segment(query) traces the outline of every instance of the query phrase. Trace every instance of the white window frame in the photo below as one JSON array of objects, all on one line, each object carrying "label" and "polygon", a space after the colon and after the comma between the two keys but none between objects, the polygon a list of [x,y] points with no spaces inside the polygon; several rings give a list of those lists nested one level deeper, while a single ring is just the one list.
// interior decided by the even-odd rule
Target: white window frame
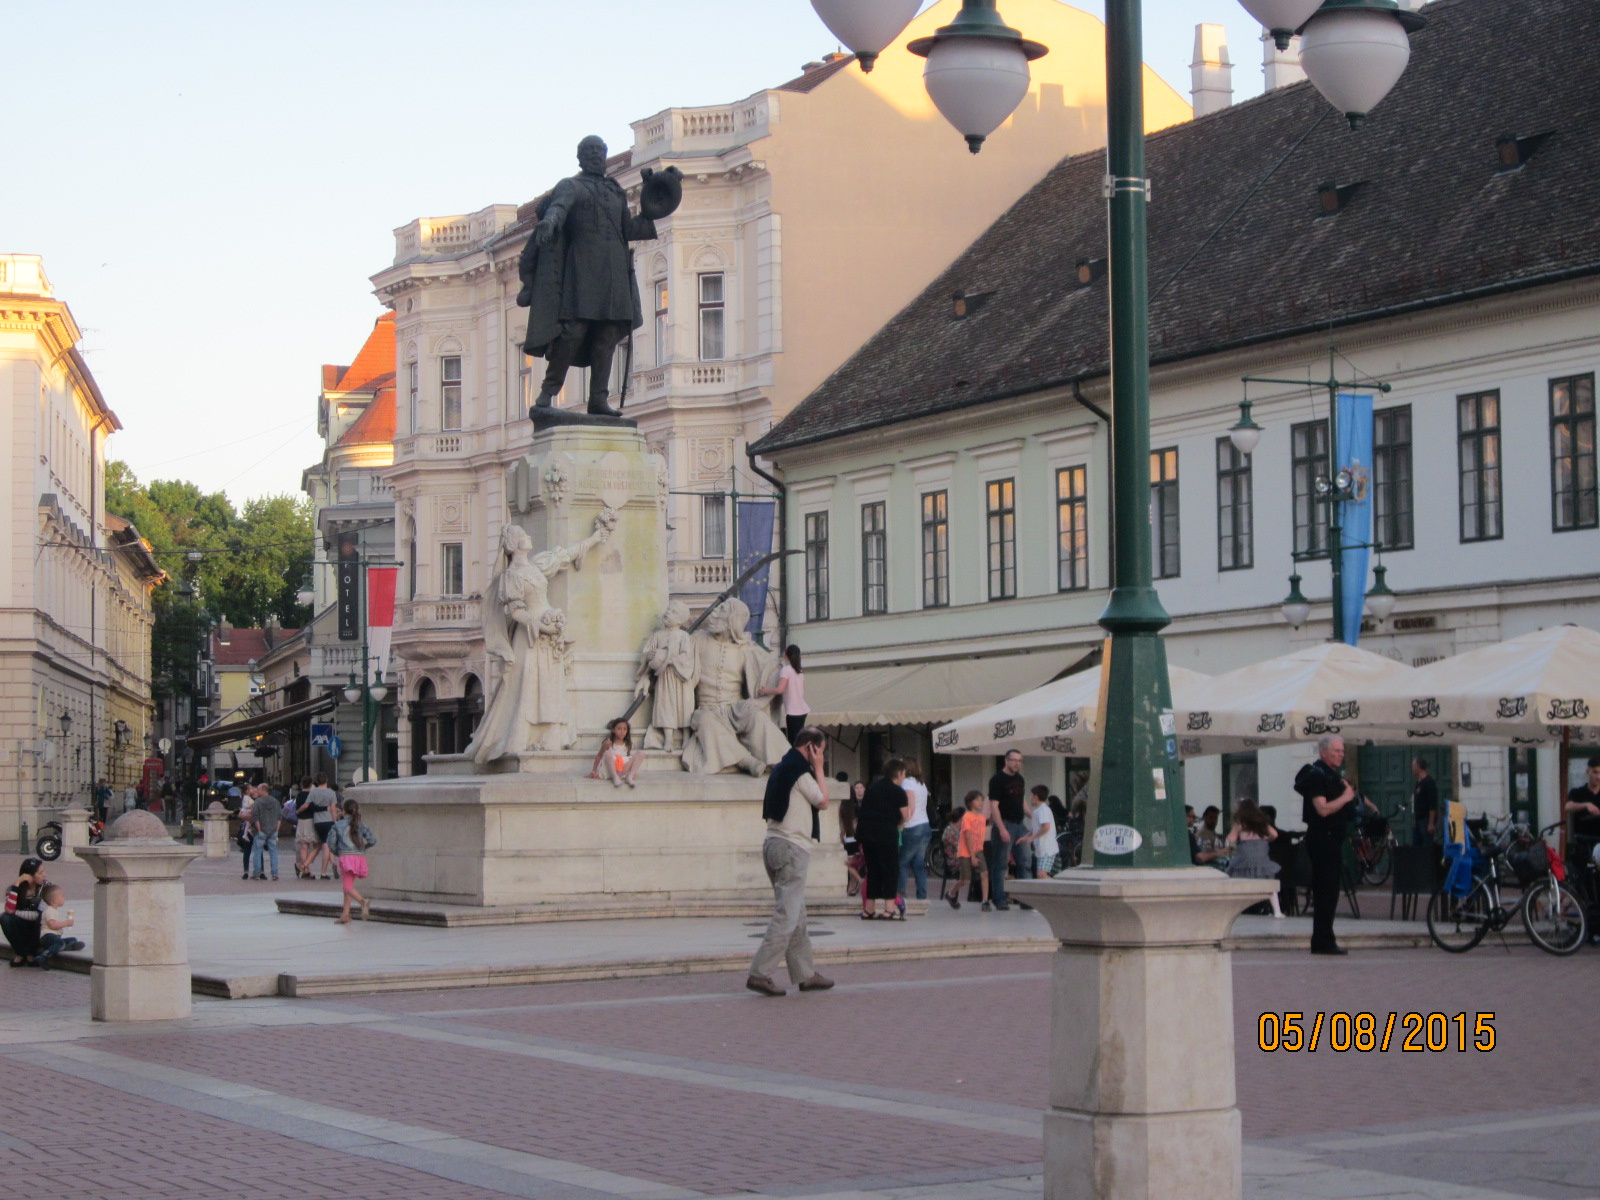
[{"label": "white window frame", "polygon": [[[699,359],[704,362],[725,360],[727,356],[726,275],[721,271],[700,273],[697,277]],[[707,300],[707,285],[716,280],[716,299]],[[713,330],[716,344],[708,349],[708,330]]]},{"label": "white window frame", "polygon": [[458,542],[440,543],[439,581],[441,597],[457,598],[465,595],[464,543]]},{"label": "white window frame", "polygon": [[[462,356],[457,355],[440,356],[440,429],[444,431],[458,431],[462,429]],[[452,363],[454,372],[452,377]]]}]

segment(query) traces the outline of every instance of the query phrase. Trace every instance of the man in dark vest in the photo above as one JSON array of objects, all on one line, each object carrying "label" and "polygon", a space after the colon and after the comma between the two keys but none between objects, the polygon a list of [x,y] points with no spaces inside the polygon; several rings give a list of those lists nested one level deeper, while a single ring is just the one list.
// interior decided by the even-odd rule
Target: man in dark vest
[{"label": "man in dark vest", "polygon": [[659,173],[644,169],[639,216],[630,214],[624,189],[606,174],[607,147],[601,137],[590,135],[578,143],[579,174],[561,181],[536,209],[538,220],[518,262],[522,287],[516,302],[530,310],[523,350],[531,356],[545,358],[548,364],[535,407],[550,407],[572,365],[591,369],[587,412],[605,416],[621,415],[608,402],[612,362],[617,346],[642,324],[642,311],[629,242],[656,238],[654,220],[671,214],[681,199],[681,173],[673,166]]},{"label": "man in dark vest", "polygon": [[1359,798],[1341,771],[1346,749],[1342,738],[1335,734],[1324,734],[1318,741],[1318,759],[1299,770],[1293,786],[1303,798],[1303,816],[1306,827],[1305,845],[1311,862],[1313,927],[1310,949],[1313,954],[1340,955],[1348,953],[1337,945],[1332,927],[1339,897],[1343,849],[1348,821]]},{"label": "man in dark vest", "polygon": [[763,805],[766,833],[763,845],[763,863],[775,894],[774,910],[767,931],[753,959],[746,986],[754,992],[773,997],[786,994],[772,977],[779,963],[785,962],[791,979],[802,992],[831,989],[833,982],[816,972],[806,923],[805,890],[812,845],[821,838],[817,814],[828,807],[827,782],[823,773],[826,739],[821,729],[807,725],[797,735],[793,744],[768,777]]}]

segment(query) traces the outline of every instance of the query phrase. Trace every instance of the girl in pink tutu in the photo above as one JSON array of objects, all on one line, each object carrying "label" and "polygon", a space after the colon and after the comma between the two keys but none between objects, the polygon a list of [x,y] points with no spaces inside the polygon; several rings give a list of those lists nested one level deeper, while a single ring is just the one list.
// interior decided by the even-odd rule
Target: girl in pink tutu
[{"label": "girl in pink tutu", "polygon": [[355,800],[347,800],[343,806],[343,817],[330,829],[327,844],[339,864],[343,888],[343,903],[341,915],[335,923],[349,923],[352,898],[359,903],[361,919],[368,920],[369,902],[356,888],[356,879],[366,879],[369,873],[365,853],[376,844],[376,838],[362,820],[359,805]]}]

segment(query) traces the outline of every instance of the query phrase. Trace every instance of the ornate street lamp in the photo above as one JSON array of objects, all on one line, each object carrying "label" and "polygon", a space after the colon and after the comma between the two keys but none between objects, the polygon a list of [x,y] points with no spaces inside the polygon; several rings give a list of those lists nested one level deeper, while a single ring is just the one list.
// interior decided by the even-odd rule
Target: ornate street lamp
[{"label": "ornate street lamp", "polygon": [[1379,104],[1399,79],[1409,60],[1409,34],[1422,28],[1426,22],[1420,15],[1400,8],[1395,0],[1325,0],[1301,29],[1301,65],[1309,79],[1326,100],[1346,116],[1352,130],[1361,128],[1369,112]]},{"label": "ornate street lamp", "polygon": [[813,8],[830,31],[855,54],[863,72],[870,72],[879,54],[899,36],[920,8],[922,0],[811,0]]},{"label": "ornate street lamp", "polygon": [[1247,399],[1240,402],[1240,416],[1238,421],[1229,431],[1230,440],[1238,452],[1245,455],[1251,454],[1259,443],[1263,430],[1251,417],[1251,402]]},{"label": "ornate street lamp", "polygon": [[986,137],[1009,117],[1027,93],[1030,82],[1029,62],[1048,53],[1047,46],[1027,39],[1001,19],[992,0],[965,0],[955,21],[938,29],[934,35],[909,42],[908,50],[927,59],[923,80],[934,105],[966,140],[972,154],[978,153]]},{"label": "ornate street lamp", "polygon": [[1386,567],[1380,563],[1373,568],[1374,581],[1373,585],[1366,595],[1366,608],[1378,622],[1386,621],[1394,609],[1397,597],[1385,583]]},{"label": "ornate street lamp", "polygon": [[69,737],[73,722],[73,719],[69,711],[63,709],[58,718],[58,722],[61,732],[61,736],[64,738]]},{"label": "ornate street lamp", "polygon": [[1289,578],[1290,592],[1282,603],[1281,610],[1287,622],[1296,630],[1302,627],[1310,617],[1310,603],[1300,590],[1301,576],[1294,572]]}]

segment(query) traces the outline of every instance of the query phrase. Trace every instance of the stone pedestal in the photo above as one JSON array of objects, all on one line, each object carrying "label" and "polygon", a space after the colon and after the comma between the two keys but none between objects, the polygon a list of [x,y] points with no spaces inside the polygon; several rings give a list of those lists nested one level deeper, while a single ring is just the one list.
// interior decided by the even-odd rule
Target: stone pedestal
[{"label": "stone pedestal", "polygon": [[229,832],[230,813],[220,801],[213,801],[201,815],[203,826],[203,855],[207,858],[226,858],[234,848]]},{"label": "stone pedestal", "polygon": [[[506,909],[505,921],[531,919],[541,907],[566,915],[678,915],[769,912],[773,896],[760,855],[765,828],[761,808],[766,779],[740,775],[696,776],[665,764],[653,771],[648,756],[636,790],[586,778],[593,752],[535,753],[507,762],[505,774],[432,774],[468,766],[460,759],[430,762],[430,775],[383,781],[350,789],[380,843],[368,854],[371,875],[361,890],[372,898]],[[808,900],[821,906],[844,898],[846,880],[836,806],[848,792],[835,782],[808,877]]]},{"label": "stone pedestal", "polygon": [[1278,889],[1276,880],[1230,879],[1207,867],[1157,870],[1067,870],[1054,881],[1015,881],[1007,890],[1040,910],[1061,942],[1053,967],[1051,1106],[1045,1116],[1045,1200],[1237,1200],[1241,1193],[1241,1133],[1235,1091],[1231,956],[1221,945],[1239,912]]},{"label": "stone pedestal", "polygon": [[113,822],[101,844],[77,851],[95,874],[93,964],[91,971],[91,1018],[102,1021],[167,1020],[188,1017],[191,1012],[191,980],[187,958],[183,870],[201,851],[172,842],[158,816],[136,809]]},{"label": "stone pedestal", "polygon": [[[588,552],[580,569],[564,571],[552,580],[548,600],[566,614],[566,635],[575,641],[574,665],[568,680],[579,744],[596,746],[603,730],[630,705],[641,647],[656,627],[667,600],[666,545],[666,479],[664,459],[650,452],[637,429],[582,425],[545,429],[535,434],[529,454],[508,469],[507,494],[510,519],[529,534],[535,552],[579,544],[594,531],[596,517],[608,507],[620,518],[608,541]],[[634,728],[644,729],[644,709],[634,719]],[[494,681],[485,681],[491,696]],[[485,595],[485,607],[495,602]]]},{"label": "stone pedestal", "polygon": [[80,807],[72,807],[59,812],[56,817],[62,828],[62,838],[63,854],[69,857],[74,856],[78,850],[90,844],[88,825],[91,815],[87,809]]}]

